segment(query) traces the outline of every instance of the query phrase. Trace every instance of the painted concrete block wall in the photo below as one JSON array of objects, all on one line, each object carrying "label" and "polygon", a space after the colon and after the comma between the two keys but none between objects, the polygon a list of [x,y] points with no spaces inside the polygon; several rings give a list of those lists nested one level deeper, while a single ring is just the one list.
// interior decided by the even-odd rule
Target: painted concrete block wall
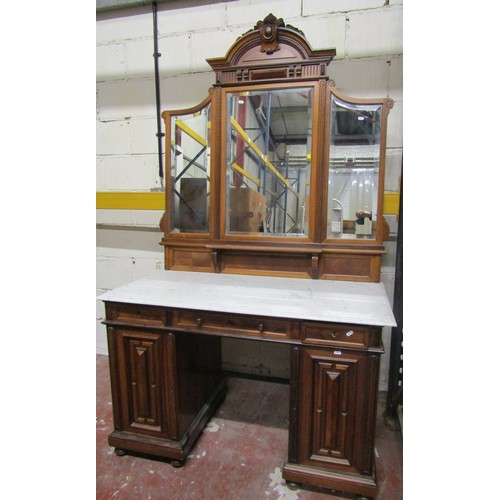
[{"label": "painted concrete block wall", "polygon": [[[158,5],[160,89],[162,109],[187,109],[203,100],[215,77],[205,59],[224,55],[237,38],[270,12],[303,31],[314,49],[336,47],[337,55],[329,66],[328,74],[341,92],[354,97],[391,97],[396,102],[389,116],[387,146],[386,191],[398,192],[402,158],[403,68],[403,1],[369,0],[275,0],[238,0],[208,4],[202,1],[188,0]],[[149,6],[97,15],[96,30],[96,191],[137,191],[162,190],[164,184],[158,173],[153,45],[153,17]],[[160,211],[98,210],[96,215],[97,231],[97,294],[146,275],[154,270],[163,268],[163,255],[158,226]],[[227,368],[268,375],[285,376],[287,369],[287,350],[267,351],[256,343],[250,343],[251,357],[243,354],[242,343],[229,341],[224,344],[224,357]],[[394,283],[395,239],[397,219],[388,217],[392,235],[383,261],[382,280],[392,301]],[[105,330],[100,322],[104,316],[103,304],[97,300],[96,323],[97,353],[107,353]],[[389,354],[383,356],[380,387],[386,389]],[[390,328],[383,331],[385,347],[389,346]]]}]

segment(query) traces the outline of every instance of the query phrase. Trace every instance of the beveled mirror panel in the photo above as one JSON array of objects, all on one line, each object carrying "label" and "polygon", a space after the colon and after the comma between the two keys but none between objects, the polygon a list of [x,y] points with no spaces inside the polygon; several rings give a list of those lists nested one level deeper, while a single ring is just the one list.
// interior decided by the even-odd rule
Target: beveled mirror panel
[{"label": "beveled mirror panel", "polygon": [[328,212],[327,237],[347,239],[376,239],[376,229],[379,179],[380,137],[382,104],[355,104],[347,102],[332,94],[331,99],[332,110],[331,117],[328,192]]},{"label": "beveled mirror panel", "polygon": [[256,234],[280,236],[306,236],[309,230],[308,208],[311,172],[311,146],[313,91],[311,87],[227,92],[226,102],[226,205],[225,210],[226,222],[226,234]]},{"label": "beveled mirror panel", "polygon": [[205,233],[209,231],[210,196],[210,122],[211,105],[210,103],[198,111],[193,113],[170,116],[170,204],[170,233]]}]

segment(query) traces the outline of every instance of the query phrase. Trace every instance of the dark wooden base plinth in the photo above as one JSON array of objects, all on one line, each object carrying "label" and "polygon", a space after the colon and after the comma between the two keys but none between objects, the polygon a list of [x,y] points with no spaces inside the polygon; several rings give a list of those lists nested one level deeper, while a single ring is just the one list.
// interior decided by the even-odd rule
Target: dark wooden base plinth
[{"label": "dark wooden base plinth", "polygon": [[343,473],[336,471],[330,471],[326,469],[313,467],[297,464],[286,463],[283,468],[282,477],[288,482],[300,485],[305,484],[332,490],[338,490],[367,497],[375,498],[378,491],[375,472],[369,476],[350,473]]},{"label": "dark wooden base plinth", "polygon": [[173,460],[173,465],[178,466],[182,464],[188,455],[195,442],[203,430],[206,424],[218,407],[223,401],[226,395],[226,382],[222,381],[207,402],[202,408],[190,426],[184,434],[178,441],[170,439],[131,432],[115,430],[108,436],[108,444],[116,448],[118,454],[123,454],[123,452],[132,452],[166,458]]}]

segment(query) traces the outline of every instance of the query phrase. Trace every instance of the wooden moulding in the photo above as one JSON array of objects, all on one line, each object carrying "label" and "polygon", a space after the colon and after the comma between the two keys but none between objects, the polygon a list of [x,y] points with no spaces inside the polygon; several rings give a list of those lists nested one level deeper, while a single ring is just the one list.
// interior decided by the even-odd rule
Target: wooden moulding
[{"label": "wooden moulding", "polygon": [[273,251],[261,251],[255,252],[248,249],[244,250],[225,250],[219,251],[220,255],[220,261],[219,268],[221,273],[252,274],[261,274],[273,276],[309,278],[313,277],[313,271],[311,261],[311,255],[305,254],[298,252],[284,252],[278,255]]},{"label": "wooden moulding", "polygon": [[320,277],[323,279],[346,280],[376,282],[380,281],[380,273],[381,259],[380,255],[367,254],[337,253],[321,254],[320,265]]},{"label": "wooden moulding", "polygon": [[269,14],[265,19],[258,21],[254,28],[239,37],[229,49],[224,57],[206,59],[215,72],[217,84],[219,85],[266,81],[296,80],[325,77],[327,66],[336,54],[336,49],[313,50],[306,39],[302,31],[284,22],[282,18],[276,18],[273,14]]},{"label": "wooden moulding", "polygon": [[350,475],[340,473],[333,471],[292,463],[287,463],[283,468],[282,474],[284,479],[288,482],[299,484],[307,484],[316,486],[321,488],[336,489],[343,491],[374,498],[377,494],[378,490],[375,471],[372,475],[363,476],[354,474]]},{"label": "wooden moulding", "polygon": [[203,247],[181,246],[165,246],[165,269],[169,269],[183,271],[217,272],[216,267],[214,264],[212,253],[209,249]]},{"label": "wooden moulding", "polygon": [[361,250],[325,249],[317,247],[257,245],[213,243],[194,245],[180,243],[172,245],[165,244],[165,269],[238,274],[320,279],[376,282],[380,280],[381,255],[385,252],[379,250],[359,249]]}]

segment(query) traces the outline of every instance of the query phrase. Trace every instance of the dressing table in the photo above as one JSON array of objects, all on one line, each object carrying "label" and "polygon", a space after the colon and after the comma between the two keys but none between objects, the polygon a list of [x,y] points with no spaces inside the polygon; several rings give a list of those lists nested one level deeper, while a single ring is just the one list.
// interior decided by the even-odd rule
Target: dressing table
[{"label": "dressing table", "polygon": [[174,466],[182,466],[207,421],[225,397],[226,387],[222,365],[221,340],[225,337],[286,344],[290,351],[289,449],[281,473],[290,484],[306,484],[373,497],[378,493],[373,455],[382,328],[396,324],[379,274],[387,228],[383,215],[385,141],[390,99],[366,100],[349,98],[338,91],[325,72],[336,50],[313,50],[301,31],[270,14],[235,41],[223,58],[208,59],[217,79],[207,98],[194,108],[163,112],[166,134],[166,208],[162,222],[165,269],[99,296],[105,302],[114,425],[109,441],[119,455],[129,451],[168,458]]}]

